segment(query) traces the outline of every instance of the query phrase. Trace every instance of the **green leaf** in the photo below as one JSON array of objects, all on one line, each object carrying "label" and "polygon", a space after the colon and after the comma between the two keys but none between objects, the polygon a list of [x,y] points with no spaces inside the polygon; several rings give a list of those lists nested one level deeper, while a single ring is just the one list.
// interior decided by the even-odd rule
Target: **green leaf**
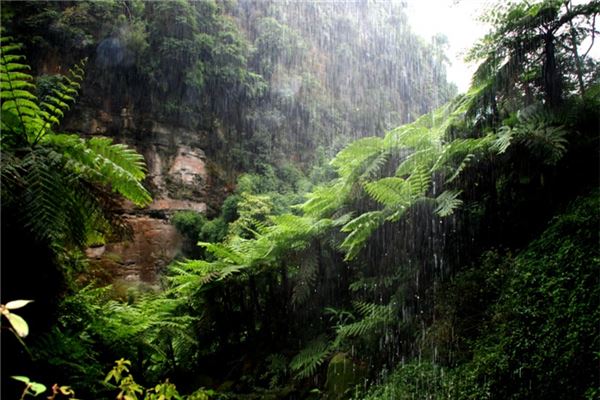
[{"label": "green leaf", "polygon": [[461,191],[451,190],[447,190],[440,194],[436,199],[438,205],[435,211],[440,217],[446,217],[452,214],[456,208],[460,207],[464,202],[457,197],[461,194]]},{"label": "green leaf", "polygon": [[30,379],[28,377],[24,376],[11,376],[11,378],[25,383],[28,384],[30,383]]},{"label": "green leaf", "polygon": [[27,322],[21,317],[13,313],[8,313],[10,314],[5,314],[14,329],[19,337],[23,337],[22,338],[27,336],[29,332],[29,328]]},{"label": "green leaf", "polygon": [[32,300],[15,300],[7,303],[5,306],[7,309],[12,310],[16,309],[21,308],[30,303],[34,301]]},{"label": "green leaf", "polygon": [[45,392],[46,390],[46,386],[42,384],[34,382],[32,382],[30,388],[33,392],[33,396],[37,396]]}]

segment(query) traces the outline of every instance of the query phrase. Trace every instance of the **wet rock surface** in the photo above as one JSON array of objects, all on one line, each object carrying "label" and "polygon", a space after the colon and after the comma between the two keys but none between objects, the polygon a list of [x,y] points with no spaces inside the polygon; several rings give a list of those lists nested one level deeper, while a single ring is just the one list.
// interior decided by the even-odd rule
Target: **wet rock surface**
[{"label": "wet rock surface", "polygon": [[156,284],[160,273],[177,255],[181,251],[182,238],[175,228],[167,220],[141,215],[125,216],[127,223],[131,226],[133,233],[130,239],[114,243],[109,243],[100,247],[89,248],[86,252],[90,262],[92,272],[96,278],[107,283],[120,279],[132,283],[142,282],[149,284]]},{"label": "wet rock surface", "polygon": [[220,201],[213,195],[219,191],[212,187],[215,180],[210,176],[207,158],[202,146],[206,144],[206,134],[152,120],[135,113],[132,107],[123,107],[120,112],[108,112],[112,104],[104,104],[103,109],[83,108],[80,113],[85,117],[68,121],[67,129],[88,136],[101,135],[111,137],[117,142],[123,142],[134,148],[144,156],[147,166],[147,179],[145,184],[151,191],[154,200],[147,208],[140,209],[127,202],[123,202],[122,209],[126,221],[131,227],[132,235],[125,240],[87,249],[86,254],[90,261],[92,273],[95,279],[108,283],[120,280],[134,284],[140,283],[157,285],[160,272],[181,252],[182,237],[169,222],[170,216],[177,211],[193,211],[204,213]]}]

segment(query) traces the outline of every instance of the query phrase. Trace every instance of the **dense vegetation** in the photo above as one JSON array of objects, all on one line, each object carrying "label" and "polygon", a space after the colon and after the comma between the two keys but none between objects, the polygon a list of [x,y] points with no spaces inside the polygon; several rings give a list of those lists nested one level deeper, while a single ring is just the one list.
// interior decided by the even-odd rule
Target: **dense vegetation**
[{"label": "dense vegetation", "polygon": [[[331,4],[172,2],[40,3],[10,4],[2,18],[17,12],[27,16],[10,25],[15,38],[2,38],[2,127],[3,301],[32,298],[46,306],[22,315],[37,331],[20,344],[22,323],[12,317],[14,332],[3,332],[3,369],[39,381],[71,385],[81,398],[117,398],[262,399],[293,398],[362,399],[495,399],[598,398],[600,253],[599,240],[600,69],[580,43],[596,33],[597,0],[575,6],[568,2],[548,0],[533,4],[520,3],[498,6],[486,15],[493,29],[468,55],[481,62],[470,89],[435,110],[453,91],[444,78],[442,39],[425,46],[406,29],[403,15],[391,5],[376,7],[335,5],[341,16],[334,18]],[[59,134],[58,126],[81,81],[97,93],[114,92],[115,101],[209,132],[228,131],[210,140],[222,163],[236,159],[236,189],[211,218],[190,211],[173,215],[172,222],[188,240],[187,256],[169,266],[159,291],[123,286],[81,285],[82,248],[91,240],[118,234],[121,222],[114,215],[114,191],[142,205],[151,200],[140,183],[145,177],[140,155],[106,138]],[[31,78],[16,41],[25,29],[34,48],[60,50],[52,35],[76,49],[67,54],[76,61],[96,49],[93,66],[79,65],[66,78]],[[120,57],[103,57],[116,40],[126,44]],[[327,162],[329,152],[352,137],[356,137]],[[18,390],[3,372],[3,391]],[[6,275],[7,261],[26,265]],[[36,252],[21,253],[18,243],[28,243]],[[71,396],[70,389],[56,388],[53,395]],[[8,316],[18,305],[7,303],[2,314]],[[375,49],[383,55],[377,62],[368,55]],[[183,73],[170,74],[173,59]],[[83,80],[83,68],[94,81]],[[79,118],[77,108],[66,118]]]},{"label": "dense vegetation", "polygon": [[[317,147],[330,156],[352,138],[375,134],[407,122],[449,100],[455,92],[454,87],[446,82],[442,39],[428,45],[411,32],[399,6],[383,5],[363,7],[358,4],[251,2],[178,1],[146,2],[135,1],[74,2],[4,2],[3,14],[18,41],[27,42],[26,54],[36,70],[44,74],[55,73],[90,56],[83,96],[78,105],[84,114],[87,107],[102,108],[105,112],[119,115],[124,108],[133,113],[131,142],[150,134],[150,119],[193,130],[206,152],[227,171],[261,171],[264,164],[279,164],[290,158],[301,164],[312,164]],[[122,137],[124,127],[116,124],[105,133]]]}]

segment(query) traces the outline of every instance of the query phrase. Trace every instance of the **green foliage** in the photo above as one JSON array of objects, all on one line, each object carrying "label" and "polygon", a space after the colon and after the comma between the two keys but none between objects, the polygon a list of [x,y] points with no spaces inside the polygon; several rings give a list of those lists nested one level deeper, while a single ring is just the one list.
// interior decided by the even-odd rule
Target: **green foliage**
[{"label": "green foliage", "polygon": [[511,143],[521,143],[532,151],[531,152],[545,163],[552,165],[556,164],[562,157],[566,151],[567,139],[564,137],[569,133],[566,127],[561,123],[556,113],[552,113],[542,107],[533,105],[517,113],[517,123],[513,126],[504,125],[499,130],[499,134],[496,140],[495,145],[499,153],[504,153]]},{"label": "green foliage", "polygon": [[318,275],[318,262],[315,249],[308,247],[302,254],[300,264],[298,268],[297,273],[294,277],[294,284],[291,299],[292,305],[296,307],[301,305],[309,300],[314,289]]},{"label": "green foliage", "polygon": [[28,395],[36,397],[43,393],[47,390],[46,386],[40,383],[32,382],[28,377],[22,376],[12,376],[11,378],[18,381],[25,383],[26,386],[22,394],[21,399],[24,399]]},{"label": "green foliage", "polygon": [[210,390],[199,389],[190,396],[184,396],[180,395],[175,385],[166,380],[162,383],[157,384],[153,387],[146,389],[135,381],[129,370],[131,363],[129,360],[122,359],[115,361],[115,365],[105,378],[106,383],[114,381],[120,391],[116,399],[135,400],[141,399],[146,400],[176,400],[193,399],[208,400],[214,392]]},{"label": "green foliage", "polygon": [[595,191],[575,202],[566,213],[555,218],[545,232],[517,256],[498,301],[491,309],[494,323],[475,344],[475,355],[471,365],[479,382],[484,383],[494,398],[543,398],[550,395],[559,397],[570,396],[581,398],[588,389],[595,386],[598,337],[597,321],[600,316],[598,312],[598,263],[600,259],[598,249],[598,207],[600,206],[598,192]]},{"label": "green foliage", "polygon": [[290,368],[297,378],[301,379],[309,377],[315,374],[318,368],[320,367],[330,354],[332,349],[330,344],[325,337],[320,337],[308,343],[305,348],[300,351],[290,362]]},{"label": "green foliage", "polygon": [[484,392],[475,394],[483,397],[465,397],[465,393],[469,393],[469,382],[458,372],[446,369],[435,364],[417,361],[401,365],[388,376],[383,384],[375,386],[366,393],[362,393],[354,399],[375,400],[382,400],[393,399],[406,400],[418,398],[435,399],[484,398]]},{"label": "green foliage", "polygon": [[85,288],[74,295],[66,298],[61,305],[62,316],[55,328],[36,340],[32,345],[32,352],[37,362],[43,362],[55,369],[56,374],[62,381],[76,379],[88,395],[97,396],[106,389],[98,383],[106,366],[104,361],[109,353],[113,358],[120,354],[140,363],[137,367],[147,380],[160,379],[190,361],[190,349],[194,349],[197,343],[192,330],[200,319],[181,312],[186,303],[183,299],[175,299],[162,295],[140,292],[130,289],[127,294],[128,302],[112,299],[111,287],[99,289]]},{"label": "green foliage", "polygon": [[[563,2],[549,0],[534,3],[522,2],[499,3],[484,18],[494,28],[471,51],[468,58],[472,60],[483,60],[474,76],[474,84],[485,87],[481,101],[482,108],[488,106],[493,114],[505,107],[514,112],[515,103],[517,109],[543,99],[547,106],[556,107],[562,102],[565,88],[574,87],[576,81],[580,92],[583,96],[587,85],[595,79],[595,60],[585,64],[576,50],[586,36],[590,35],[595,28],[593,20],[600,10],[600,6],[595,1],[574,5],[569,1]],[[560,43],[570,43],[572,46],[561,46]],[[490,116],[489,111],[482,115]]]},{"label": "green foliage", "polygon": [[270,378],[269,383],[269,388],[275,388],[277,385],[282,383],[288,372],[288,361],[283,355],[279,354],[272,354],[267,357],[266,361],[268,364],[267,370],[261,378]]},{"label": "green foliage", "polygon": [[53,129],[68,108],[67,102],[72,102],[82,79],[82,66],[77,66],[58,82],[58,86],[50,91],[40,102],[33,93],[34,86],[32,77],[25,72],[29,66],[16,62],[24,58],[17,53],[22,46],[14,44],[10,37],[3,36],[0,69],[0,80],[2,84],[2,179],[3,209],[16,209],[23,223],[40,239],[67,246],[84,244],[90,231],[106,224],[107,218],[103,211],[100,192],[109,187],[140,206],[150,202],[150,196],[141,183],[146,174],[142,156],[123,145],[117,144],[106,138],[94,138],[86,140],[74,135],[55,133]]},{"label": "green foliage", "polygon": [[[444,98],[442,38],[435,38],[430,48],[397,30],[405,22],[388,8],[367,8],[355,16],[341,3],[332,15],[328,4],[234,5],[228,3],[179,1],[141,4],[118,20],[130,33],[118,34],[145,64],[109,66],[110,71],[148,78],[148,102],[169,121],[182,119],[196,130],[219,133],[207,140],[218,161],[253,171],[240,176],[235,194],[224,202],[221,216],[211,220],[193,212],[177,213],[171,220],[189,241],[202,247],[196,259],[174,263],[169,269],[163,293],[127,293],[127,302],[110,299],[106,292],[84,290],[65,302],[72,310],[38,345],[37,357],[87,383],[106,358],[128,357],[147,383],[172,374],[198,388],[201,375],[228,378],[222,387],[255,393],[254,398],[316,396],[320,389],[308,393],[307,384],[323,386],[324,364],[335,354],[350,354],[356,366],[369,365],[369,376],[381,375],[387,381],[357,398],[535,398],[592,396],[597,342],[597,255],[597,201],[557,219],[545,234],[527,246],[539,225],[508,229],[516,223],[527,226],[533,207],[550,212],[594,180],[581,172],[589,157],[575,162],[583,146],[595,150],[597,88],[592,85],[592,61],[581,74],[567,59],[569,42],[554,54],[560,68],[548,72],[550,53],[544,33],[553,35],[550,45],[568,37],[568,18],[576,25],[572,43],[580,43],[597,6],[549,2],[509,6],[493,21],[497,29],[473,54],[484,59],[471,90],[448,104],[394,130],[388,127],[413,119]],[[19,58],[4,62],[3,89],[14,83],[1,121],[14,133],[3,141],[3,181],[18,188],[28,171],[27,194],[9,201],[45,208],[30,213],[28,219],[85,237],[91,229],[101,230],[102,210],[76,197],[68,206],[85,204],[89,222],[80,226],[49,210],[61,206],[48,194],[63,193],[82,180],[145,202],[141,158],[103,139],[86,140],[52,132],[75,89],[76,75],[55,93],[47,78],[40,93],[50,96],[43,107],[32,98],[34,87]],[[129,374],[130,365],[122,359],[109,378],[126,398],[181,398],[168,381],[145,391]],[[330,163],[311,174],[320,185],[312,189],[297,165],[309,160],[316,145],[334,143],[341,150]],[[510,251],[491,251],[472,267],[462,267],[490,246],[507,244],[526,249],[513,258]],[[76,4],[60,22],[87,17],[96,6]],[[568,98],[579,74],[581,101]],[[349,143],[332,135],[352,131],[359,140]],[[416,93],[410,83],[417,70],[424,77]],[[24,156],[16,151],[17,141],[35,149]],[[214,393],[200,389],[189,397],[206,399]],[[30,126],[42,129],[44,135],[22,135]],[[298,15],[311,15],[315,22],[308,27]],[[104,7],[106,16],[118,11],[120,5]],[[19,119],[20,110],[41,120]],[[397,101],[401,93],[409,93],[413,101]],[[557,92],[566,104],[562,110],[555,101]],[[359,96],[350,87],[365,84]],[[507,235],[527,238],[510,243]],[[309,62],[313,68],[307,72],[299,68]],[[398,110],[382,119],[383,110]],[[386,130],[385,135],[363,138]],[[308,190],[304,204],[298,200]]]},{"label": "green foliage", "polygon": [[26,321],[22,317],[15,313],[11,310],[22,308],[33,300],[14,300],[4,304],[0,304],[0,312],[9,322],[11,326],[11,330],[20,338],[23,338],[27,336],[29,332],[29,327]]},{"label": "green foliage", "polygon": [[[186,399],[193,400],[208,400],[216,393],[211,390],[199,389],[189,396],[180,395],[175,385],[166,380],[147,389],[136,382],[130,371],[131,365],[131,361],[122,358],[114,362],[116,363],[106,376],[104,380],[105,385],[118,391],[116,398],[126,400],[182,400]],[[13,376],[12,379],[22,382],[26,385],[20,399],[24,399],[28,395],[36,397],[48,390],[46,386],[40,383],[31,381],[28,377],[22,376]],[[61,386],[54,384],[51,389],[51,394],[46,398],[53,400],[58,396],[75,400],[75,391],[68,386]]]},{"label": "green foliage", "polygon": [[[554,218],[546,230],[515,257],[493,251],[486,254],[477,265],[459,272],[451,281],[442,286],[437,307],[438,320],[428,328],[423,350],[435,347],[438,358],[454,364],[453,369],[423,362],[400,365],[383,384],[376,386],[360,398],[377,399],[423,397],[437,399],[453,398],[464,399],[545,398],[549,396],[591,398],[595,385],[598,329],[594,322],[598,317],[598,230],[598,193],[595,189],[590,195],[579,198],[565,213]],[[448,322],[452,331],[447,331]]]},{"label": "green foliage", "polygon": [[[475,91],[457,99],[452,103],[412,123],[388,132],[384,138],[367,138],[356,141],[340,152],[332,162],[341,178],[331,186],[318,188],[310,195],[308,201],[302,206],[305,212],[315,215],[329,215],[354,199],[362,199],[366,195],[382,205],[383,209],[363,212],[345,225],[341,231],[349,233],[340,247],[346,251],[346,259],[350,260],[356,257],[366,244],[368,237],[386,221],[398,221],[411,207],[420,202],[439,202],[441,215],[448,216],[461,202],[457,191],[453,191],[453,197],[443,193],[437,200],[428,195],[434,173],[450,174],[447,183],[452,182],[467,166],[469,162],[477,156],[481,157],[490,152],[494,138],[493,134],[474,139],[456,139],[446,143],[444,139],[448,129],[462,120],[465,112],[477,96]],[[395,176],[381,177],[382,173],[381,169],[392,155],[395,162]],[[461,160],[455,167],[456,160]]]},{"label": "green foliage", "polygon": [[206,222],[206,219],[203,214],[197,212],[191,211],[182,211],[175,213],[171,219],[171,223],[176,227],[178,231],[191,241],[195,242],[199,240],[200,233],[203,227]]},{"label": "green foliage", "polygon": [[342,325],[337,328],[337,333],[340,339],[373,335],[376,330],[380,330],[384,325],[388,324],[392,321],[394,310],[391,304],[387,305],[360,302],[356,302],[354,306],[362,318],[359,320],[350,324]]},{"label": "green foliage", "polygon": [[440,217],[444,217],[448,216],[452,214],[456,208],[460,207],[464,203],[457,197],[460,195],[460,191],[444,191],[435,199],[438,205],[435,211]]}]

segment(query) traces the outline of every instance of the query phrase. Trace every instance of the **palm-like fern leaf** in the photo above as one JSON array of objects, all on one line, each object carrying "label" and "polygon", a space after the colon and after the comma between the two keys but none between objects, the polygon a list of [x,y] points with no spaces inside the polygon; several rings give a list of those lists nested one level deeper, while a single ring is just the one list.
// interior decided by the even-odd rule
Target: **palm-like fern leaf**
[{"label": "palm-like fern leaf", "polygon": [[317,253],[313,251],[302,252],[302,259],[296,275],[294,278],[294,285],[291,298],[293,306],[297,306],[302,304],[309,299],[313,288],[317,279],[318,272]]},{"label": "palm-like fern leaf", "polygon": [[410,194],[408,189],[408,185],[406,180],[402,178],[392,177],[378,179],[377,181],[368,183],[364,185],[365,191],[375,200],[383,205],[392,206],[402,204],[407,205],[410,201]]},{"label": "palm-like fern leaf", "polygon": [[382,211],[371,211],[363,214],[355,218],[342,227],[342,232],[347,232],[349,233],[340,246],[340,247],[346,251],[346,260],[350,260],[357,256],[361,249],[366,245],[366,241],[370,236],[382,223],[385,215]]},{"label": "palm-like fern leaf", "polygon": [[504,153],[513,143],[522,143],[547,164],[554,164],[560,160],[566,151],[567,140],[566,136],[568,132],[564,124],[556,114],[552,113],[540,105],[534,105],[520,111],[517,115],[517,122],[515,126],[502,126],[498,131],[493,147],[499,154]]},{"label": "palm-like fern leaf", "polygon": [[498,154],[504,153],[510,146],[512,142],[514,134],[513,129],[509,126],[501,126],[498,130],[496,139],[492,147]]},{"label": "palm-like fern leaf", "polygon": [[87,61],[86,58],[69,70],[69,76],[60,76],[57,84],[57,88],[52,89],[51,94],[46,95],[40,102],[41,114],[44,120],[51,126],[60,124],[60,119],[64,116],[64,112],[69,109],[69,103],[75,102],[75,97],[78,93],[80,87],[80,83],[83,79],[85,65]]},{"label": "palm-like fern leaf", "polygon": [[519,112],[518,116],[519,122],[515,128],[515,136],[534,152],[541,156],[547,164],[555,164],[562,156],[566,151],[566,146],[567,142],[566,137],[567,131],[563,125],[559,124],[555,115],[544,108],[540,106],[532,106]]},{"label": "palm-like fern leaf", "polygon": [[316,217],[321,217],[330,216],[340,209],[341,209],[349,193],[349,186],[345,185],[343,181],[339,180],[331,185],[317,187],[312,192],[307,195],[308,200],[303,204],[300,207],[305,214]]},{"label": "palm-like fern leaf", "polygon": [[337,330],[338,336],[342,338],[359,337],[363,337],[382,327],[383,325],[391,320],[393,315],[393,308],[389,305],[381,305],[372,303],[360,302],[356,302],[354,305],[356,310],[358,311],[363,318],[361,320],[345,325],[339,326]]},{"label": "palm-like fern leaf", "polygon": [[441,217],[445,217],[453,214],[454,210],[462,205],[463,201],[458,198],[462,191],[457,191],[447,190],[442,193],[436,198],[437,206],[435,212]]},{"label": "palm-like fern leaf", "polygon": [[143,157],[133,150],[122,144],[113,144],[111,139],[107,138],[96,137],[89,140],[84,140],[76,135],[58,134],[46,135],[42,140],[44,144],[50,145],[68,157],[67,161],[70,168],[91,181],[106,185],[110,185],[112,189],[138,205],[147,205],[151,200],[150,195],[140,182],[145,175],[145,167],[143,161]]},{"label": "palm-like fern leaf", "polygon": [[410,174],[419,166],[424,166],[430,169],[438,156],[439,151],[437,146],[432,146],[427,148],[415,151],[407,155],[403,160],[398,166],[395,173],[395,176],[402,177]]},{"label": "palm-like fern leaf", "polygon": [[382,138],[374,137],[368,137],[366,138],[360,139],[352,143],[338,153],[335,158],[331,161],[331,165],[334,166],[342,177],[346,178],[350,176],[363,166],[364,161],[370,159],[377,157],[381,152],[385,150],[384,146],[384,142]]},{"label": "palm-like fern leaf", "polygon": [[293,358],[290,363],[290,369],[295,373],[297,378],[301,379],[309,377],[313,375],[317,372],[318,367],[322,365],[332,351],[330,344],[325,337],[320,337],[312,341]]},{"label": "palm-like fern leaf", "polygon": [[34,88],[32,76],[24,71],[29,70],[30,66],[18,62],[24,60],[24,56],[14,53],[20,50],[22,46],[14,43],[12,37],[2,36],[0,39],[0,81],[2,88],[0,95],[2,115],[2,120],[17,121],[16,125],[3,123],[2,124],[3,131],[22,136],[21,141],[27,141],[26,138],[30,138],[46,125],[39,118],[40,109],[37,103],[37,97],[29,91]]},{"label": "palm-like fern leaf", "polygon": [[101,138],[85,140],[75,135],[57,134],[50,129],[58,124],[69,104],[73,100],[83,76],[82,64],[74,67],[41,103],[33,93],[35,88],[32,77],[26,71],[30,68],[21,62],[25,58],[17,52],[22,48],[9,37],[1,36],[0,41],[0,62],[2,149],[2,177],[8,179],[2,189],[4,205],[17,212],[34,234],[55,243],[80,245],[84,243],[86,234],[93,230],[91,226],[107,220],[100,206],[99,185],[108,186],[140,206],[150,202],[150,196],[141,184],[145,171],[142,157],[125,146],[112,144],[111,139]]},{"label": "palm-like fern leaf", "polygon": [[217,243],[199,242],[198,245],[204,247],[208,252],[212,254],[219,259],[230,263],[239,264],[244,264],[246,260],[243,254],[238,253],[231,247],[221,243]]}]

